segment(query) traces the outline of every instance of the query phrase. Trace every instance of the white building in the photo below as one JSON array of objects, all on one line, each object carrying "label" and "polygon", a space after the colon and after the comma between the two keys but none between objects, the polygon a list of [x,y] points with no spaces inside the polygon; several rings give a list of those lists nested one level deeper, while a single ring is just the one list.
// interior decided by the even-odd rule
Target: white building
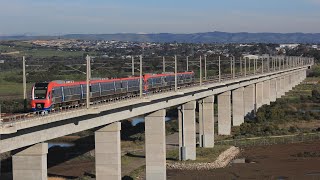
[{"label": "white building", "polygon": [[299,46],[301,44],[280,44],[280,48],[286,48],[293,49]]},{"label": "white building", "polygon": [[257,55],[243,55],[243,58],[250,59],[259,59],[259,56]]}]

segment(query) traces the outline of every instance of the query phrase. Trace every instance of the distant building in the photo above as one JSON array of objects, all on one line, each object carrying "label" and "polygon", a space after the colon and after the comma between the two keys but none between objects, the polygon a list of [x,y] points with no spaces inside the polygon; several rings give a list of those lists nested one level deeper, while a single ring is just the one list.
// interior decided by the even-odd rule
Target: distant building
[{"label": "distant building", "polygon": [[243,58],[250,59],[259,59],[259,56],[257,55],[243,55]]},{"label": "distant building", "polygon": [[241,44],[238,46],[243,47],[252,47],[254,45],[246,44]]},{"label": "distant building", "polygon": [[0,64],[4,64],[5,62],[5,60],[0,60]]},{"label": "distant building", "polygon": [[301,44],[280,44],[280,48],[286,48],[293,49],[299,46]]},{"label": "distant building", "polygon": [[318,45],[312,45],[313,50],[314,49],[318,49]]}]

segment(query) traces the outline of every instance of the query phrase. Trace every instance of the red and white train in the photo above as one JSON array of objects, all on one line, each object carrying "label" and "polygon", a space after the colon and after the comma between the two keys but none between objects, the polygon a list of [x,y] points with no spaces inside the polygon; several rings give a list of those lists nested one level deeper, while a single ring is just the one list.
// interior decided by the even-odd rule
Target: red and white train
[{"label": "red and white train", "polygon": [[[72,82],[74,81],[53,81],[49,82],[35,83],[32,89],[32,95],[31,106],[33,111],[45,111],[50,110],[54,108],[76,103],[82,103],[86,101],[86,81]],[[139,94],[140,77],[131,77],[127,78],[112,79],[98,80],[90,80],[90,87],[91,99],[105,99],[122,96],[126,95]],[[143,89],[144,93],[156,90],[160,90],[164,88],[171,88],[175,86],[175,75],[172,73],[165,73],[163,74],[145,74],[142,79],[143,79]],[[180,85],[191,84],[195,80],[194,76],[194,72],[183,72],[177,74],[178,87]]]}]

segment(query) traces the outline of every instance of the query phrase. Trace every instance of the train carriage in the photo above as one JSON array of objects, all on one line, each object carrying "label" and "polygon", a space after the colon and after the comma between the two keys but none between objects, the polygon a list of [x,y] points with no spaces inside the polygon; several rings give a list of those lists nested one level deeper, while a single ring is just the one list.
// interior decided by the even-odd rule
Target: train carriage
[{"label": "train carriage", "polygon": [[[49,110],[56,107],[73,104],[78,104],[86,101],[87,94],[86,81],[72,82],[74,81],[53,81],[51,82],[39,83],[35,83],[35,84],[32,90],[32,95],[31,106],[33,111]],[[134,94],[138,94],[140,90],[140,77],[130,77],[128,78],[93,80],[90,81],[90,91],[92,100],[97,100],[103,98],[105,99],[118,97],[123,96],[130,96]],[[175,79],[174,74],[170,73],[165,74],[148,74],[144,75],[143,80],[144,92],[147,93],[156,89],[169,88],[173,87],[175,84]],[[193,82],[194,78],[194,73],[192,72],[177,73],[178,84],[181,85]]]},{"label": "train carriage", "polygon": [[[145,86],[145,91],[156,90],[160,90],[160,88],[170,88],[175,86],[175,74],[173,73],[168,73],[164,74],[147,74],[144,76]],[[194,81],[194,72],[184,72],[180,73],[177,73],[177,80],[178,85],[181,85],[191,83]]]}]

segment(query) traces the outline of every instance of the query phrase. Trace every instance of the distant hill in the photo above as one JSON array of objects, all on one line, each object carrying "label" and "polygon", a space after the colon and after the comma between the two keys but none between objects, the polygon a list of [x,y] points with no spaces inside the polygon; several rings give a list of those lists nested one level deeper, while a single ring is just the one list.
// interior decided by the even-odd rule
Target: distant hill
[{"label": "distant hill", "polygon": [[[59,38],[74,39],[93,40],[113,40],[122,41],[145,42],[170,42],[193,43],[320,43],[320,33],[250,33],[244,32],[238,33],[216,32],[207,32],[205,33],[179,34],[164,33],[154,34],[139,34],[129,33],[107,34],[69,34],[60,36]],[[0,40],[12,40],[35,39],[47,39],[58,38],[57,36],[0,36]]]}]

